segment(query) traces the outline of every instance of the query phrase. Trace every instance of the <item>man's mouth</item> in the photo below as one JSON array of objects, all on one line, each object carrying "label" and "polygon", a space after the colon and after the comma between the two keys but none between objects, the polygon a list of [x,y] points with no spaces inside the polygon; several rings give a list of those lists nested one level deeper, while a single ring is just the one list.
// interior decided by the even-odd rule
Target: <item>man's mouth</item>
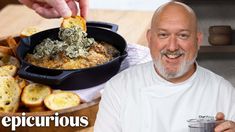
[{"label": "man's mouth", "polygon": [[166,57],[170,59],[176,59],[182,56],[184,54],[165,54]]},{"label": "man's mouth", "polygon": [[175,64],[180,62],[182,57],[183,57],[185,53],[183,53],[185,52],[181,50],[171,51],[167,50],[163,50],[162,52],[161,50],[162,57],[166,58],[164,59],[167,63],[171,63]]}]

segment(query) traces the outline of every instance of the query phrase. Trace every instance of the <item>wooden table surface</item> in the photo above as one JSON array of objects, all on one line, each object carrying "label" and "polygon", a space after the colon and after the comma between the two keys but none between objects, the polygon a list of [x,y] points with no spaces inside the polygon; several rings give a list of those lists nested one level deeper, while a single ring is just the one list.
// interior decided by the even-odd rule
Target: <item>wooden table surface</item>
[{"label": "wooden table surface", "polygon": [[[114,23],[120,26],[119,27],[118,33],[124,37],[128,43],[134,43],[143,45],[147,46],[146,35],[145,35],[147,30],[150,26],[150,23],[153,12],[143,11],[131,11],[109,10],[105,10],[91,9],[89,12],[88,19],[86,20],[95,21],[100,21]],[[27,7],[20,5],[8,5],[0,11],[0,38],[5,38],[8,36],[15,36],[19,35],[21,31],[25,28],[30,26],[34,26],[40,29],[41,30],[49,29],[50,28],[59,27],[62,20],[60,19],[46,19],[41,17],[32,10],[27,8]],[[90,127],[83,130],[80,131],[82,132],[92,132],[94,127]]]},{"label": "wooden table surface", "polygon": [[[105,10],[91,9],[90,11],[89,9],[89,14],[87,20],[108,22],[117,24],[119,27],[118,33],[122,35],[126,40],[129,43],[135,43],[143,45],[147,45],[146,37],[146,30],[150,27],[150,23],[153,12],[149,11],[131,11],[109,10]],[[35,26],[42,30],[60,26],[61,20],[62,19],[45,19],[41,17],[32,10],[27,8],[27,7],[20,5],[8,5],[0,11],[0,38],[5,37],[11,35],[15,36],[20,34],[21,31],[25,28],[31,26]]]}]

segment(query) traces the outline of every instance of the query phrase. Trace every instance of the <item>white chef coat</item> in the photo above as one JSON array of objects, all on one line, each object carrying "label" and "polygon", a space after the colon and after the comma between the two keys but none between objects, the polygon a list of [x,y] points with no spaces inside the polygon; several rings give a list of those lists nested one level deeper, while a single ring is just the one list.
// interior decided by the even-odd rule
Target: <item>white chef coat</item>
[{"label": "white chef coat", "polygon": [[222,112],[225,114],[225,118],[231,120],[235,121],[235,90],[230,83],[220,76],[198,65],[194,74],[188,79],[180,83],[172,83],[160,77],[156,72],[152,61],[147,63],[132,67],[122,72],[114,77],[106,84],[99,107],[97,118],[94,129],[95,132],[188,132],[188,125],[187,120],[198,117],[199,115],[206,116],[215,116],[217,112]]}]

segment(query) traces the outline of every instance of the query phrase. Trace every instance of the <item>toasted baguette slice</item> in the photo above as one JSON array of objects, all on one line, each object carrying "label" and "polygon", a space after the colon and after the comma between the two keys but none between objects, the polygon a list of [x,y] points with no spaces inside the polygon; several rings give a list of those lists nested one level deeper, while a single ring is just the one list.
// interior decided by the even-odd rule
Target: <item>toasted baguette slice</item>
[{"label": "toasted baguette slice", "polygon": [[43,105],[43,101],[46,96],[52,93],[50,92],[52,91],[50,87],[45,85],[34,83],[32,83],[28,85],[23,89],[23,92],[21,96],[21,100],[26,106],[31,107],[41,106]]},{"label": "toasted baguette slice", "polygon": [[3,112],[16,112],[18,108],[20,99],[21,90],[18,85],[14,78],[10,76],[5,76],[7,77],[0,77],[0,111]]},{"label": "toasted baguette slice", "polygon": [[21,78],[17,75],[15,78],[16,81],[21,89],[25,89],[23,88],[25,87],[30,83],[24,79]]},{"label": "toasted baguette slice", "polygon": [[80,103],[80,97],[76,94],[72,92],[67,92],[63,91],[63,92],[54,93],[49,95],[45,98],[44,103],[47,108],[51,110],[59,110],[63,109],[68,108],[79,105]]},{"label": "toasted baguette slice", "polygon": [[0,66],[9,65],[13,65],[17,67],[18,69],[20,65],[20,64],[19,60],[17,58],[10,55],[5,54],[1,52],[0,53]]},{"label": "toasted baguette slice", "polygon": [[8,45],[11,49],[14,56],[18,56],[16,54],[16,52],[18,45],[15,39],[11,36],[9,36],[6,40]]},{"label": "toasted baguette slice", "polygon": [[5,70],[1,68],[0,69],[0,77],[3,77],[10,76],[8,72]]},{"label": "toasted baguette slice", "polygon": [[58,90],[53,90],[52,93],[56,93],[63,92],[62,90],[56,89]]},{"label": "toasted baguette slice", "polygon": [[4,46],[0,46],[0,52],[8,55],[13,55],[12,49],[10,47]]},{"label": "toasted baguette slice", "polygon": [[61,24],[61,27],[66,28],[70,28],[74,26],[78,26],[81,27],[82,30],[86,32],[86,23],[85,19],[84,19],[80,16],[76,16],[72,17],[64,18]]},{"label": "toasted baguette slice", "polygon": [[17,47],[18,45],[15,39],[13,38],[15,37],[10,36],[6,38],[6,41],[7,43],[10,48]]},{"label": "toasted baguette slice", "polygon": [[20,34],[20,37],[23,38],[28,37],[40,31],[37,27],[31,26],[29,27],[27,27],[22,30]]},{"label": "toasted baguette slice", "polygon": [[[13,76],[11,77],[15,76],[15,75],[17,71],[17,67],[13,65],[4,65],[6,66],[1,66],[0,68],[0,72],[0,76],[5,76],[3,75],[1,75],[2,74],[1,72],[2,70],[4,74],[6,73],[10,76]],[[5,72],[5,73],[4,73],[4,72]]]}]

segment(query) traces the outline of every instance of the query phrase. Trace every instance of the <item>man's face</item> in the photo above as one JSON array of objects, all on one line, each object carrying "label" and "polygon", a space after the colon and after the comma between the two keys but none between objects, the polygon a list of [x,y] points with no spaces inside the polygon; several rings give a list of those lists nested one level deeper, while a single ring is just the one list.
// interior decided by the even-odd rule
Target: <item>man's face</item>
[{"label": "man's face", "polygon": [[194,64],[198,49],[198,37],[200,37],[200,33],[197,33],[196,27],[196,23],[192,20],[187,15],[174,13],[174,15],[165,13],[165,14],[160,15],[157,19],[153,24],[151,30],[149,30],[147,36],[151,53],[155,66],[155,67],[160,75],[167,79],[177,78],[182,76],[186,74],[189,70],[193,68],[193,64]]}]

